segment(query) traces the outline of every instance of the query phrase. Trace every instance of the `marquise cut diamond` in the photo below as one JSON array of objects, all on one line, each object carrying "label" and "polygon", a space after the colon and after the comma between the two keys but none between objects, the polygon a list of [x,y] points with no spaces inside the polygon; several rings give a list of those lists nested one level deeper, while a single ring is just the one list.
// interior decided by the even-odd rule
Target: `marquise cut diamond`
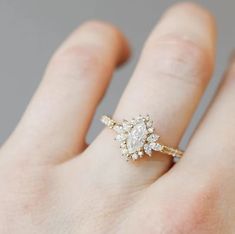
[{"label": "marquise cut diamond", "polygon": [[127,141],[127,147],[129,151],[129,153],[133,153],[138,151],[142,148],[144,143],[146,139],[147,130],[146,126],[144,122],[139,122],[132,128],[128,136]]},{"label": "marquise cut diamond", "polygon": [[151,156],[153,150],[159,150],[160,144],[156,143],[159,138],[159,136],[158,135],[154,133],[153,123],[149,116],[143,117],[140,116],[136,118],[131,120],[132,121],[123,120],[123,122],[114,126],[114,130],[116,131],[117,135],[115,139],[120,142],[120,148],[122,152],[123,157],[127,159],[137,160],[138,158],[142,158],[144,154],[145,153],[150,156]]}]

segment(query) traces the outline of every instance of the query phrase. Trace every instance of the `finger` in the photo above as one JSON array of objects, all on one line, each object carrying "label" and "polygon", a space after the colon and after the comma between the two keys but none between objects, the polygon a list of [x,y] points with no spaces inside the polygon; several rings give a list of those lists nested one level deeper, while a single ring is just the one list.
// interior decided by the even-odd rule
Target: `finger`
[{"label": "finger", "polygon": [[[177,168],[186,167],[195,169],[193,171],[200,169],[200,177],[211,179],[216,178],[216,182],[218,186],[226,181],[230,181],[234,181],[235,173],[234,174],[235,162],[234,152],[235,146],[235,107],[234,103],[235,99],[235,62],[233,57],[232,62],[225,75],[225,79],[221,85],[215,99],[191,141],[184,159]],[[225,178],[230,178],[229,180],[225,180]]]},{"label": "finger", "polygon": [[[143,51],[140,61],[126,90],[115,113],[114,118],[118,121],[131,118],[139,115],[148,113],[154,121],[157,132],[161,137],[161,141],[166,144],[175,147],[177,146],[185,129],[187,126],[198,103],[211,75],[214,61],[215,33],[215,26],[213,18],[207,11],[193,4],[186,3],[176,5],[167,12],[148,39]],[[95,143],[92,150],[98,150],[101,144],[105,144],[105,151],[101,149],[103,160],[98,159],[94,162],[99,164],[109,160],[111,168],[115,167],[119,168],[118,173],[122,174],[119,178],[126,180],[126,177],[132,178],[133,173],[138,184],[144,181],[154,180],[164,173],[170,167],[172,159],[165,155],[157,154],[153,157],[145,160],[140,160],[135,163],[127,163],[120,158],[120,150],[117,142],[113,142],[114,133],[107,128],[98,138]]]},{"label": "finger", "polygon": [[15,144],[24,152],[25,150],[30,151],[36,148],[40,154],[49,155],[48,160],[54,160],[59,161],[78,153],[84,148],[86,134],[95,110],[107,87],[115,67],[126,60],[128,56],[128,48],[127,43],[122,34],[115,28],[108,24],[100,22],[89,22],[84,24],[70,36],[54,55],[46,71],[43,81],[35,95],[15,133],[10,140],[11,144]]}]

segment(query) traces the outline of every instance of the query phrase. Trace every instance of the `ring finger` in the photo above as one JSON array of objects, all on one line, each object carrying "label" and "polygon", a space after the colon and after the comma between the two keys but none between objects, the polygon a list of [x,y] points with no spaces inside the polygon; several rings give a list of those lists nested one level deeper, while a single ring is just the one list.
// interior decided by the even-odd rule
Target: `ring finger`
[{"label": "ring finger", "polygon": [[[174,147],[178,145],[182,135],[190,120],[212,73],[214,60],[215,36],[215,26],[213,18],[207,11],[193,4],[179,4],[168,10],[152,33],[147,41],[141,56],[139,63],[114,115],[114,119],[120,122],[123,118],[130,119],[140,114],[149,114],[154,121],[157,132],[161,137],[162,142]],[[107,128],[101,134],[87,151],[95,151],[88,155],[101,155],[98,159],[91,158],[99,168],[105,167],[103,171],[107,172],[107,164],[110,164],[110,173],[118,173],[118,179],[128,180],[134,176],[136,182],[154,180],[164,173],[171,165],[172,159],[165,155],[157,154],[147,160],[141,160],[136,163],[127,163],[119,157],[121,153],[118,144],[112,141],[114,133]],[[105,144],[105,151],[101,146]]]}]

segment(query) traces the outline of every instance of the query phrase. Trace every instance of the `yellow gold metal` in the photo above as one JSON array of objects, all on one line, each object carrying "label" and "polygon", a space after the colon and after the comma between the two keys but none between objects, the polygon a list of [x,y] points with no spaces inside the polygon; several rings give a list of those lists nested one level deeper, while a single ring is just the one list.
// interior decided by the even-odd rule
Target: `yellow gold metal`
[{"label": "yellow gold metal", "polygon": [[162,145],[162,150],[159,151],[159,152],[175,157],[181,158],[183,155],[183,151],[179,150],[180,149],[175,149],[171,147],[169,147],[165,145],[160,144]]}]

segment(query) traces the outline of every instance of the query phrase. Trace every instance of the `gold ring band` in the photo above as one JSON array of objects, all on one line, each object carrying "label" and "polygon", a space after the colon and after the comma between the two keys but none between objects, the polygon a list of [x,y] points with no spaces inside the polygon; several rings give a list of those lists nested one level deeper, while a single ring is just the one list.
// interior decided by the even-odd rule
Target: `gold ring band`
[{"label": "gold ring band", "polygon": [[131,159],[136,160],[143,157],[145,153],[149,156],[151,156],[153,151],[157,151],[171,156],[175,159],[181,158],[183,155],[183,151],[169,147],[158,142],[160,136],[154,133],[153,122],[148,115],[144,117],[140,116],[134,118],[130,121],[124,120],[120,123],[105,115],[101,117],[101,122],[111,129],[113,129],[117,134],[115,140],[120,141],[120,147],[123,157],[127,160]]}]

